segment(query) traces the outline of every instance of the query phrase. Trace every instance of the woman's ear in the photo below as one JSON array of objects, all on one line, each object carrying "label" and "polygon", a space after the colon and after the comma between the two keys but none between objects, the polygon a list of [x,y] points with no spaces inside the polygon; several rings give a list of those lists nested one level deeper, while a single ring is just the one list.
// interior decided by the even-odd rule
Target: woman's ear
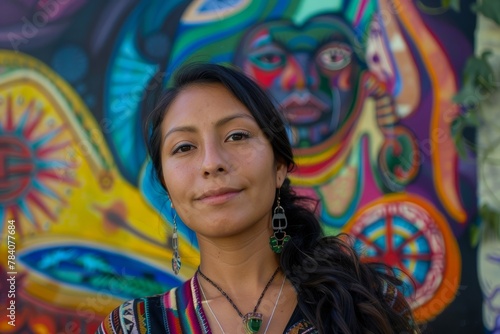
[{"label": "woman's ear", "polygon": [[280,188],[284,182],[285,179],[287,175],[288,169],[288,168],[285,163],[278,161],[276,165],[276,170],[277,168],[276,175],[276,184],[277,188]]}]

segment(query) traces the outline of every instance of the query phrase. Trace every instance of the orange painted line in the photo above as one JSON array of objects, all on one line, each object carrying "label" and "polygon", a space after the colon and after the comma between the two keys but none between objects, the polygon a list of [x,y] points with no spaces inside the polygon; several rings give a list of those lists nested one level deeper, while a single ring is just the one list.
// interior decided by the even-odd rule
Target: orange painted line
[{"label": "orange painted line", "polygon": [[466,223],[467,215],[461,203],[459,196],[456,174],[457,153],[451,137],[450,128],[451,122],[458,114],[458,110],[451,100],[453,95],[456,91],[454,74],[444,53],[421,19],[420,15],[412,4],[408,2],[399,2],[403,8],[399,12],[401,20],[421,52],[422,58],[430,78],[432,89],[435,95],[432,108],[433,112],[430,130],[431,156],[434,182],[437,194],[443,205],[452,218],[461,223]]}]

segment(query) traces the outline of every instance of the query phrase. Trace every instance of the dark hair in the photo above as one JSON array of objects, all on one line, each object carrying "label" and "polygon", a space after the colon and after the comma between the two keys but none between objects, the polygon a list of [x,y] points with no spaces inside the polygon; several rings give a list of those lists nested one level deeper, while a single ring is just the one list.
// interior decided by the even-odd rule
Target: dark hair
[{"label": "dark hair", "polygon": [[215,83],[223,84],[233,95],[239,99],[250,112],[271,143],[275,157],[279,158],[281,162],[288,166],[290,171],[294,166],[292,148],[287,136],[283,116],[275,107],[272,101],[258,85],[239,70],[235,68],[225,67],[217,64],[191,63],[178,71],[174,77],[173,86],[163,94],[147,119],[147,130],[143,133],[150,133],[147,146],[156,175],[161,184],[165,187],[162,178],[161,153],[161,125],[167,109],[181,91],[194,84]]},{"label": "dark hair", "polygon": [[[288,224],[287,232],[292,238],[285,246],[280,256],[280,266],[294,286],[298,294],[298,304],[305,317],[322,333],[412,333],[418,331],[413,321],[410,307],[397,287],[403,285],[388,266],[362,263],[358,255],[344,238],[337,236],[324,236],[319,222],[310,208],[310,199],[296,195],[287,177],[280,190],[281,204],[286,211]],[[272,146],[275,158],[287,165],[290,172],[294,166],[292,148],[287,136],[284,118],[273,102],[259,86],[238,69],[215,64],[196,64],[185,65],[174,77],[173,86],[165,92],[149,116],[147,124],[150,134],[147,146],[157,178],[164,187],[161,162],[161,124],[171,103],[182,90],[194,84],[217,83],[224,85],[233,95],[245,105],[268,138]]]}]

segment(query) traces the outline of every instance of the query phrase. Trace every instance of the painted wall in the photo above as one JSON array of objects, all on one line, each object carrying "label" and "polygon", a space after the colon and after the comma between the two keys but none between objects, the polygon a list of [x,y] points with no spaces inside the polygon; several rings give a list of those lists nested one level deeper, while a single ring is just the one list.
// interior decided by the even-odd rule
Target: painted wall
[{"label": "painted wall", "polygon": [[409,273],[407,295],[418,320],[429,334],[445,328],[460,334],[481,331],[481,293],[477,283],[475,250],[469,243],[469,230],[476,218],[476,166],[474,157],[460,158],[454,147],[449,126],[461,111],[451,100],[458,89],[464,61],[472,52],[473,15],[467,13],[431,15],[414,1],[258,1],[240,0],[160,1],[26,0],[3,2],[0,17],[0,150],[1,309],[0,332],[10,333],[93,333],[103,316],[126,299],[165,291],[192,275],[198,263],[198,249],[193,233],[180,224],[182,269],[177,277],[170,271],[172,218],[168,201],[151,177],[143,140],[142,123],[155,95],[167,84],[171,73],[185,61],[206,61],[237,64],[258,81],[282,105],[290,124],[289,131],[299,168],[290,176],[298,192],[319,199],[318,214],[328,234],[351,233],[365,261],[383,261]]}]

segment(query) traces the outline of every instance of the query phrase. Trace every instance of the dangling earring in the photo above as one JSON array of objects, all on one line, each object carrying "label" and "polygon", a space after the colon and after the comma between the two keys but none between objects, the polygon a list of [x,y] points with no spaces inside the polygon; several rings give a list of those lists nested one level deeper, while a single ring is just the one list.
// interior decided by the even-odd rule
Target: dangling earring
[{"label": "dangling earring", "polygon": [[270,246],[273,252],[277,254],[281,253],[285,244],[291,239],[291,236],[287,235],[285,231],[284,231],[287,227],[287,220],[284,209],[280,204],[280,188],[278,188],[277,205],[274,210],[272,221],[272,226],[274,233],[270,238]]},{"label": "dangling earring", "polygon": [[178,249],[178,234],[176,218],[177,215],[175,210],[173,206],[171,201],[171,207],[174,213],[173,220],[172,244],[173,251],[172,264],[172,269],[175,275],[179,273],[181,266],[181,261]]}]

